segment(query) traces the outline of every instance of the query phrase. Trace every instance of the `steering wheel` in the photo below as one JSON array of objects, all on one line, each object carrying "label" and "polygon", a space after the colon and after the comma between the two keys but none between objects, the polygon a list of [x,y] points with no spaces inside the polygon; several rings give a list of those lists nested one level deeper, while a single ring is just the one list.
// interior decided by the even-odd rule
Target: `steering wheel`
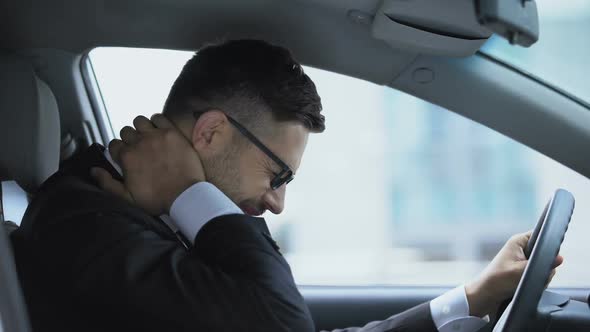
[{"label": "steering wheel", "polygon": [[571,193],[563,189],[558,189],[547,204],[525,248],[525,254],[528,258],[528,262],[512,300],[493,329],[494,332],[513,332],[531,330],[531,323],[537,314],[537,308],[549,277],[555,259],[558,253],[568,227],[574,208],[574,198]]}]

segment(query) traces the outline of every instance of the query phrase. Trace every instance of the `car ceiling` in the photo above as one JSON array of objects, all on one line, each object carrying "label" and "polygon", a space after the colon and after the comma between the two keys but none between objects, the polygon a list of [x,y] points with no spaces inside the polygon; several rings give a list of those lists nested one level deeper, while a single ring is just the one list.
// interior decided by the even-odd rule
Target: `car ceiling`
[{"label": "car ceiling", "polygon": [[[520,73],[481,54],[465,58],[453,58],[423,55],[395,49],[384,41],[373,38],[370,23],[352,20],[349,14],[352,9],[372,16],[382,4],[377,0],[255,0],[245,1],[227,0],[205,1],[183,0],[62,0],[51,1],[31,0],[14,1],[0,0],[0,47],[11,50],[42,49],[57,49],[80,55],[97,46],[114,46],[196,50],[208,42],[239,38],[259,38],[288,47],[303,64],[390,86],[441,106],[481,123],[521,142],[590,177],[590,156],[586,152],[590,147],[590,113],[587,105],[573,101]],[[414,72],[423,68],[432,70],[433,83],[425,84],[413,80]],[[474,7],[474,0],[455,0],[447,4],[464,10]]]},{"label": "car ceiling", "polygon": [[56,48],[78,53],[99,46],[116,46],[195,50],[205,43],[217,40],[241,38],[259,38],[289,47],[302,63],[362,78],[382,84],[387,83],[416,56],[394,51],[384,42],[370,37],[370,26],[352,22],[346,14],[352,9],[374,13],[379,5],[379,1],[342,1],[330,0],[284,1],[262,0],[240,1],[142,0],[98,0],[78,1],[74,0],[46,1],[2,1],[2,32],[0,44],[7,48]]}]

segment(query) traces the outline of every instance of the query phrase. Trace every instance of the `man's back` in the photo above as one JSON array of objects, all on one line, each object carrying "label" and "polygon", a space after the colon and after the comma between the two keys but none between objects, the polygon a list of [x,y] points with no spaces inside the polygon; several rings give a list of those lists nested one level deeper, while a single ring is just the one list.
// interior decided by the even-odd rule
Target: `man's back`
[{"label": "man's back", "polygon": [[35,330],[139,330],[152,331],[175,330],[201,330],[312,331],[313,325],[308,310],[296,288],[288,266],[273,244],[262,219],[238,215],[224,216],[210,222],[200,231],[194,246],[187,250],[163,222],[138,208],[97,188],[87,175],[95,164],[97,151],[89,151],[47,181],[31,203],[19,230],[14,236],[20,271]]}]

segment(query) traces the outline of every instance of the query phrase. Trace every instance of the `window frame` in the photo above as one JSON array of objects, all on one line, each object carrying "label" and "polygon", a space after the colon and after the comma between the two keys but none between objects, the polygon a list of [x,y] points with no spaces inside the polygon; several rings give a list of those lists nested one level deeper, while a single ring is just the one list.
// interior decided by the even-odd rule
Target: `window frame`
[{"label": "window frame", "polygon": [[[97,116],[97,122],[103,136],[111,137],[107,141],[115,137],[114,132],[102,94],[100,90],[96,76],[87,52],[85,60],[89,64],[83,69],[87,71],[84,81],[89,80],[93,92],[88,94],[91,101],[95,99],[92,104],[96,114],[104,113],[102,117]],[[479,55],[493,63],[497,64],[521,75],[575,102],[586,109],[590,110],[590,106],[582,100],[530,74],[482,52],[478,52]],[[536,153],[542,153],[509,136],[494,129],[487,128],[512,140],[516,143],[532,150]],[[442,106],[447,111],[465,118],[465,115],[453,111]],[[386,285],[386,287],[407,287],[409,286],[391,285]],[[362,286],[350,286],[353,287],[366,287],[370,288],[376,286],[367,285]],[[383,87],[396,91],[392,86],[386,85]],[[424,102],[429,102],[421,98],[414,96]],[[468,120],[481,124],[477,121],[468,118]],[[414,285],[417,287],[431,287],[429,286]],[[356,77],[347,76],[354,79],[360,79]],[[562,165],[570,170],[569,166]],[[302,286],[310,286],[308,283]],[[97,96],[101,98],[97,101]],[[446,284],[441,287],[446,287]]]}]

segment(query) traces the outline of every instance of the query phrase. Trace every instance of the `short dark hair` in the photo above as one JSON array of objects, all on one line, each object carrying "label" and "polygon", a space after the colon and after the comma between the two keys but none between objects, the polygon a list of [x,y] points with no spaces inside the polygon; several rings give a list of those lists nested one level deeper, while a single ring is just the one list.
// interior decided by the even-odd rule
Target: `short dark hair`
[{"label": "short dark hair", "polygon": [[259,131],[265,130],[263,119],[268,118],[268,113],[277,121],[298,121],[312,132],[321,132],[325,130],[325,117],[320,113],[322,109],[321,100],[313,82],[304,72],[300,64],[295,61],[287,49],[258,40],[233,40],[224,43],[206,46],[197,52],[185,65],[172,87],[165,104],[163,114],[171,118],[184,118],[196,110],[203,110],[215,108],[222,110],[252,130]]}]

